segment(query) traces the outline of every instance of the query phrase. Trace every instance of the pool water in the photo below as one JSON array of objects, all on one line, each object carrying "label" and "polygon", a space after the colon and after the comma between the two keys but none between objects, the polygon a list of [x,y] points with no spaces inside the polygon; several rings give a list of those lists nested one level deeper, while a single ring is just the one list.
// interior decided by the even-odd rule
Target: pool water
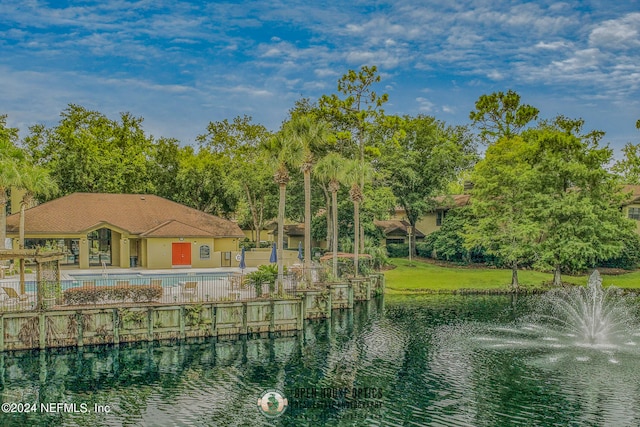
[{"label": "pool water", "polygon": [[127,280],[131,285],[145,284],[149,284],[152,279],[158,279],[162,281],[162,286],[167,287],[176,286],[181,282],[192,280],[198,281],[211,280],[218,280],[227,277],[229,273],[185,273],[181,274],[177,273],[149,274],[134,273],[108,274],[104,277],[102,274],[68,275],[74,279],[68,282],[66,288],[63,285],[63,289],[81,285],[85,282],[92,282],[99,286],[110,286],[115,285],[119,281]]}]

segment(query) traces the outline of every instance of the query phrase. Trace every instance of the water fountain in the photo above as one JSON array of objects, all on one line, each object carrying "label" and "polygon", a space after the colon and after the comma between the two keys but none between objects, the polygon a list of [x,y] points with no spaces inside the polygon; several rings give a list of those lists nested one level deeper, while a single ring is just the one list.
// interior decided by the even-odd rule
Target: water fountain
[{"label": "water fountain", "polygon": [[[517,315],[514,321],[465,322],[439,327],[430,364],[433,374],[456,393],[456,401],[465,403],[457,416],[471,425],[478,418],[495,416],[490,411],[501,411],[500,404],[488,410],[481,402],[498,400],[495,396],[498,390],[516,390],[522,394],[515,398],[526,419],[543,415],[558,402],[558,407],[572,407],[578,408],[569,419],[562,420],[561,411],[555,412],[554,419],[560,423],[576,422],[580,425],[637,425],[639,419],[638,407],[629,404],[629,396],[633,396],[640,377],[637,367],[640,360],[640,333],[637,315],[637,297],[629,295],[614,287],[603,287],[599,272],[593,271],[586,286],[575,286],[555,289],[544,295],[522,298],[515,304],[522,311],[529,314]],[[523,420],[506,418],[501,421],[516,425]],[[544,400],[544,405],[536,406]]]},{"label": "water fountain", "polygon": [[556,333],[563,334],[570,338],[578,345],[607,346],[624,344],[633,332],[634,319],[628,303],[628,299],[623,296],[620,289],[613,287],[603,288],[601,275],[596,269],[590,276],[586,287],[570,287],[549,292],[540,301],[535,327],[539,329],[547,328]]}]

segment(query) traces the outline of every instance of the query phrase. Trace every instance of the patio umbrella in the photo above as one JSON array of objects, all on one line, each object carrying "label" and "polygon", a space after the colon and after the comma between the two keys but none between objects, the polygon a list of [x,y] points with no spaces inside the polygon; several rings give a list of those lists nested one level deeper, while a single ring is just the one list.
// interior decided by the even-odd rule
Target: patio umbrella
[{"label": "patio umbrella", "polygon": [[270,259],[270,263],[276,263],[277,261],[277,256],[276,243],[274,242],[272,246],[272,249]]},{"label": "patio umbrella", "polygon": [[304,257],[303,256],[303,252],[302,243],[300,240],[298,247],[298,254],[297,258],[302,262]]},{"label": "patio umbrella", "polygon": [[246,267],[245,260],[245,249],[246,248],[242,247],[241,252],[241,256],[239,264],[239,269],[240,267],[243,271]]}]

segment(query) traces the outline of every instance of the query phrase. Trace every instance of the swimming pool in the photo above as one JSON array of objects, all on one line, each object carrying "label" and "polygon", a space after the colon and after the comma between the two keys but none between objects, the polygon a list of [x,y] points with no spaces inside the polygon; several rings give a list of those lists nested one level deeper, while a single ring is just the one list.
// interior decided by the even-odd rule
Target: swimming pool
[{"label": "swimming pool", "polygon": [[135,273],[94,274],[69,275],[73,284],[69,287],[94,284],[97,286],[112,286],[124,282],[129,282],[130,285],[149,285],[153,279],[155,284],[157,280],[164,287],[169,287],[178,286],[179,282],[184,282],[192,280],[200,282],[217,281],[228,278],[229,273],[225,272],[218,273],[204,272],[196,273],[157,273],[153,274]]}]

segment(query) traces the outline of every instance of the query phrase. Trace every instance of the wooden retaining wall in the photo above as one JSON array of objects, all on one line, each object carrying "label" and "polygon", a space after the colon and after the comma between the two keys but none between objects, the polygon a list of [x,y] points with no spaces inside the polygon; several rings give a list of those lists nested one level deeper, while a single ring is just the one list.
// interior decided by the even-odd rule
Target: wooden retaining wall
[{"label": "wooden retaining wall", "polygon": [[353,309],[354,301],[368,300],[384,291],[384,276],[380,274],[364,278],[351,279],[347,282],[323,284],[322,288],[305,289],[297,291],[299,299],[277,299],[207,303],[193,303],[170,305],[157,304],[138,307],[84,308],[78,309],[0,313],[0,351],[56,347],[82,347],[87,345],[116,344],[130,342],[183,339],[187,338],[302,330],[305,319],[331,318],[332,309]]}]

